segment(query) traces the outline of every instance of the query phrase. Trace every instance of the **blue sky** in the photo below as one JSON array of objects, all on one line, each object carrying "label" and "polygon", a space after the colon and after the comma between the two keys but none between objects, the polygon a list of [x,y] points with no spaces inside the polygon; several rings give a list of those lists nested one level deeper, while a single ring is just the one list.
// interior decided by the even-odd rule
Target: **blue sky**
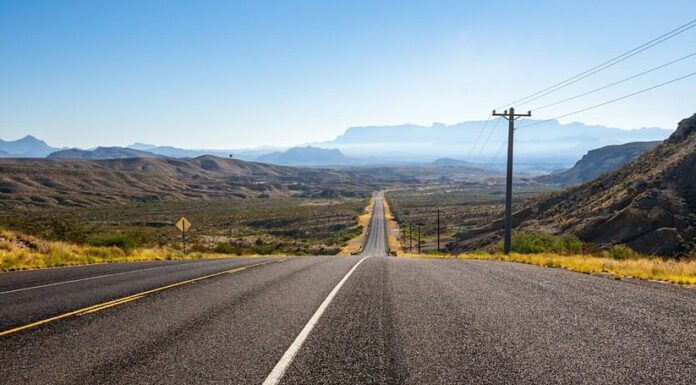
[{"label": "blue sky", "polygon": [[[234,148],[263,145],[289,145],[331,139],[350,126],[464,121],[486,119],[491,108],[526,95],[582,71],[696,18],[696,4],[693,0],[647,1],[261,1],[36,1],[0,0],[0,139],[14,139],[30,133],[58,146],[126,145],[136,141],[194,148]],[[567,119],[626,128],[653,126],[673,128],[678,120],[694,113],[695,77],[662,89]],[[540,102],[564,98],[696,51],[696,28]],[[594,96],[541,112],[535,116],[546,119],[695,71],[696,57]]]}]

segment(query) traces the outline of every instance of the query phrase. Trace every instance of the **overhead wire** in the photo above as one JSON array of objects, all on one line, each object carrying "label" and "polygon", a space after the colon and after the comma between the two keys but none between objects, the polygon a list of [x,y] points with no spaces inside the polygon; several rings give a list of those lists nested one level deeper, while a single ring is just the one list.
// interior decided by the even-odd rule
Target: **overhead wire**
[{"label": "overhead wire", "polygon": [[696,18],[670,31],[634,48],[621,54],[598,65],[569,78],[560,82],[524,97],[503,105],[497,108],[501,108],[512,105],[521,105],[525,104],[559,90],[624,61],[646,50],[664,42],[689,30],[696,27]]},{"label": "overhead wire", "polygon": [[696,75],[696,71],[688,74],[648,87],[632,93],[628,94],[594,105],[571,112],[560,115],[553,118],[535,122],[524,126],[520,126],[519,128],[525,128],[545,123],[570,116],[604,106],[616,102],[641,94],[676,82]]},{"label": "overhead wire", "polygon": [[496,123],[495,124],[489,132],[489,133],[484,143],[479,150],[478,154],[476,156],[472,161],[473,164],[481,155],[483,151],[486,147],[500,123],[500,119],[496,119]]},{"label": "overhead wire", "polygon": [[470,160],[473,152],[478,143],[487,127],[492,117],[493,116],[489,116],[486,120],[484,125],[477,138],[473,145],[471,146],[468,154],[466,158],[468,160]]},{"label": "overhead wire", "polygon": [[620,80],[613,82],[601,87],[567,98],[551,103],[534,108],[531,110],[537,111],[560,104],[594,93],[601,91],[614,86],[650,73],[685,60],[694,56],[696,56],[696,52],[687,55],[658,66],[649,69]]}]

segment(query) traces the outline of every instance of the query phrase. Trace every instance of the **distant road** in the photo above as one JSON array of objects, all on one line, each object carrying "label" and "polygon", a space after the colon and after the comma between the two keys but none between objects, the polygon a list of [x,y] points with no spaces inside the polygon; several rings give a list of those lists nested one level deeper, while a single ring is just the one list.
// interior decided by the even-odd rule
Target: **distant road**
[{"label": "distant road", "polygon": [[0,343],[0,384],[492,384],[694,384],[696,369],[696,290],[661,284],[617,280],[504,262],[387,258],[382,202],[378,198],[363,254],[349,257],[264,258],[112,264],[0,274]]}]

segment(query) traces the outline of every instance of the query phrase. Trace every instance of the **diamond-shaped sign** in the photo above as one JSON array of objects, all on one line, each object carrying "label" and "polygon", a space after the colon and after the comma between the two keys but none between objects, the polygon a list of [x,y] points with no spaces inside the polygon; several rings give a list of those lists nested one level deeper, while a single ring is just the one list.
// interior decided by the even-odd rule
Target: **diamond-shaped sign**
[{"label": "diamond-shaped sign", "polygon": [[182,232],[186,232],[191,226],[191,223],[184,217],[183,217],[176,223],[176,227]]}]

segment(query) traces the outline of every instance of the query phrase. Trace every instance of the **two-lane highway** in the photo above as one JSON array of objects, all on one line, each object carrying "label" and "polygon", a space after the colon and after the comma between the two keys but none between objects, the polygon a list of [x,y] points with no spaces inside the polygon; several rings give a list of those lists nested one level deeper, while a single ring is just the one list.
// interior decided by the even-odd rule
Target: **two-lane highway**
[{"label": "two-lane highway", "polygon": [[[346,257],[263,258],[103,265],[0,274],[0,331],[31,326],[0,336],[0,383],[9,384],[542,384],[693,384],[696,375],[696,290],[669,285],[614,280],[564,271],[503,262],[396,258],[387,256],[382,204],[379,195],[362,255]],[[74,315],[53,319],[77,311]]]}]

